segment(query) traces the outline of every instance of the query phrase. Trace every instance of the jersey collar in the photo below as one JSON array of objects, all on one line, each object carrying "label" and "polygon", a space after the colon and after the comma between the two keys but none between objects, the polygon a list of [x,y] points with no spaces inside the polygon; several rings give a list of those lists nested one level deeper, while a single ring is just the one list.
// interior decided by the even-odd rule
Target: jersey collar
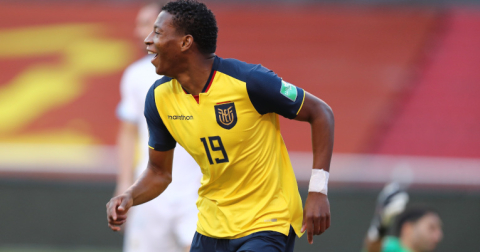
[{"label": "jersey collar", "polygon": [[[211,72],[208,79],[207,80],[206,84],[205,84],[203,89],[201,93],[207,93],[211,86],[217,70],[218,68],[219,63],[220,59],[218,56],[215,56],[214,61]],[[186,94],[190,94],[188,91],[183,88],[183,86],[182,85],[182,89]]]}]

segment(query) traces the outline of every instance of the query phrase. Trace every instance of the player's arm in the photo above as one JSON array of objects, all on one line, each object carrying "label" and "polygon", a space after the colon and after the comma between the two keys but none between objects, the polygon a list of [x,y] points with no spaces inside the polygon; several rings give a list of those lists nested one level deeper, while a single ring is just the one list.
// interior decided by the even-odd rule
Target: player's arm
[{"label": "player's arm", "polygon": [[172,166],[174,149],[166,151],[157,151],[153,149],[149,149],[149,161],[146,169],[139,178],[124,194],[130,194],[132,199],[132,205],[138,205],[149,201],[160,195],[172,181]]},{"label": "player's arm", "polygon": [[133,168],[134,164],[135,146],[137,141],[138,135],[138,129],[136,124],[126,121],[122,121],[120,127],[117,139],[118,149],[119,173],[118,171],[116,187],[114,196],[117,196],[126,191],[129,186],[131,186],[134,181],[134,170]]},{"label": "player's arm", "polygon": [[127,217],[127,213],[130,207],[147,202],[155,198],[163,192],[172,181],[172,174],[173,149],[168,151],[156,151],[151,149],[149,153],[149,162],[147,168],[136,182],[122,194],[111,199],[107,204],[107,215],[109,226],[112,230],[119,231],[122,224],[125,223]]},{"label": "player's arm", "polygon": [[373,241],[366,238],[364,242],[364,250],[363,248],[362,252],[381,252],[382,246],[383,237],[382,239],[373,240]]},{"label": "player's arm", "polygon": [[386,185],[378,196],[374,216],[372,220],[365,239],[363,252],[378,252],[382,251],[382,247],[385,236],[395,217],[402,212],[403,212],[409,199],[407,192],[397,183],[394,182]]},{"label": "player's arm", "polygon": [[138,85],[138,81],[129,68],[124,73],[121,80],[120,87],[121,100],[117,107],[116,112],[117,117],[121,122],[117,138],[117,143],[119,171],[118,171],[116,187],[114,194],[115,197],[126,191],[134,182],[134,165],[135,149],[138,138],[138,129],[137,122],[139,121],[139,117],[143,117],[143,107],[139,108],[135,90]]},{"label": "player's arm", "polygon": [[334,119],[332,110],[325,102],[305,91],[305,99],[302,107],[295,119],[296,120],[309,122],[311,126],[313,154],[313,167],[308,196],[305,204],[302,231],[307,231],[307,238],[309,243],[313,243],[313,235],[320,235],[330,227],[330,207],[327,195],[327,185],[333,148],[334,134]]},{"label": "player's arm", "polygon": [[334,118],[332,110],[325,102],[309,93],[305,91],[305,96],[304,103],[298,114],[294,119],[300,121],[305,121],[311,123],[313,155],[313,165],[314,169],[322,169],[328,172],[330,169],[330,164],[332,155],[334,138]]},{"label": "player's arm", "polygon": [[111,199],[107,204],[107,217],[110,229],[116,231],[120,230],[120,226],[126,221],[127,216],[127,212],[131,206],[141,204],[150,200],[156,197],[163,192],[172,180],[172,172],[173,150],[176,144],[175,141],[166,128],[158,112],[154,94],[155,85],[154,84],[147,94],[145,105],[145,116],[149,131],[149,144],[150,148],[149,153],[149,161],[146,169],[139,178],[127,191],[120,195]]}]

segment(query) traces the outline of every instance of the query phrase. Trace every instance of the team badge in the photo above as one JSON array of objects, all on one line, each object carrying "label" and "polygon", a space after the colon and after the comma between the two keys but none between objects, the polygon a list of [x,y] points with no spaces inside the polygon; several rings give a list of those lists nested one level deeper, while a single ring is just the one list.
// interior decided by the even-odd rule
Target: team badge
[{"label": "team badge", "polygon": [[226,129],[230,129],[234,127],[236,125],[237,121],[237,115],[235,107],[235,104],[232,102],[228,102],[230,103],[225,103],[216,105],[214,106],[216,117],[217,122],[222,128]]}]

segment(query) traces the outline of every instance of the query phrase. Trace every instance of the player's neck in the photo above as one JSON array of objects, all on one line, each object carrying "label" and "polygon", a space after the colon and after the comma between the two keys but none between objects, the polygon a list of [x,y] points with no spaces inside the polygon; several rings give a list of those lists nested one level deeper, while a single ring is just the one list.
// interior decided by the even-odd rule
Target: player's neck
[{"label": "player's neck", "polygon": [[197,57],[192,57],[189,61],[185,70],[181,73],[177,75],[176,79],[182,86],[186,91],[193,95],[197,95],[201,93],[210,75],[213,65],[215,57],[215,53],[207,56],[201,55]]},{"label": "player's neck", "polygon": [[412,239],[407,239],[403,237],[401,238],[400,238],[402,246],[409,250],[411,252],[422,252],[417,250],[416,250],[414,245],[412,241],[410,240]]}]

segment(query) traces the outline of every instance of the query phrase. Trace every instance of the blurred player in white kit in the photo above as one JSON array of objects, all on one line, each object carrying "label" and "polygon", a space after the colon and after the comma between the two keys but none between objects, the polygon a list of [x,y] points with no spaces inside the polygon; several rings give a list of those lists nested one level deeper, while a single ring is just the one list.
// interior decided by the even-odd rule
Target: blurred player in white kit
[{"label": "blurred player in white kit", "polygon": [[[189,251],[196,228],[198,210],[195,205],[198,195],[197,191],[200,186],[201,171],[196,162],[181,146],[177,145],[174,155],[172,182],[160,196],[149,202],[132,208],[129,213],[129,221],[125,228],[124,245],[124,252],[150,252],[154,251],[171,252],[177,252]],[[118,138],[119,160],[120,168],[115,195],[121,194],[131,185],[147,166],[148,158],[148,132],[146,120],[143,114],[146,94],[151,85],[162,76],[156,74],[155,69],[151,62],[153,55],[148,55],[130,65],[125,71],[122,78],[120,87],[121,93],[121,100],[117,108],[117,115],[121,122]],[[137,15],[135,33],[140,45],[145,48],[143,41],[153,29],[153,25],[162,7],[160,3],[153,2],[142,7]],[[138,145],[141,149],[135,150]],[[135,163],[137,168],[133,169]]]}]

